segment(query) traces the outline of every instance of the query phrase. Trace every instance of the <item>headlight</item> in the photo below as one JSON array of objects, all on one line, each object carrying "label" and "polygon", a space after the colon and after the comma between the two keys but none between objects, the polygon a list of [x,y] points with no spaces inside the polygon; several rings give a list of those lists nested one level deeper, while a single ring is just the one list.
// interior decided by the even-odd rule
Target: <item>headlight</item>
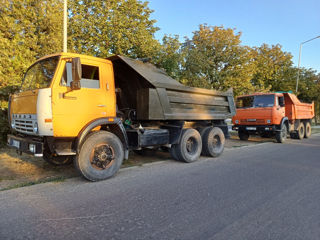
[{"label": "headlight", "polygon": [[239,120],[235,120],[235,123],[238,124],[239,124]]},{"label": "headlight", "polygon": [[33,131],[34,133],[38,133],[38,125],[36,121],[33,125]]}]

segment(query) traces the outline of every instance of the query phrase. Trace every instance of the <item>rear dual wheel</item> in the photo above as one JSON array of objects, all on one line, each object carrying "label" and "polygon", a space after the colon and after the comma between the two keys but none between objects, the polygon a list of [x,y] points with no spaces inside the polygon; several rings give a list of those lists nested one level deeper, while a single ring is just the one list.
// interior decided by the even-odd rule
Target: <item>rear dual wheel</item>
[{"label": "rear dual wheel", "polygon": [[200,132],[202,140],[202,155],[212,157],[217,157],[221,155],[224,150],[225,141],[225,137],[223,132],[220,128],[216,127],[207,127],[200,131]]},{"label": "rear dual wheel", "polygon": [[211,157],[218,157],[223,152],[225,143],[225,137],[223,131],[219,128],[210,126],[200,129],[199,132],[194,129],[184,129],[179,144],[174,144],[171,146],[170,153],[173,159],[182,161],[187,162],[193,162],[197,160],[200,156],[200,154]]},{"label": "rear dual wheel", "polygon": [[302,122],[299,124],[298,131],[297,135],[299,140],[302,140],[304,138],[305,134],[305,126],[303,122]]},{"label": "rear dual wheel", "polygon": [[189,163],[196,161],[200,156],[202,148],[202,142],[201,137],[198,131],[190,128],[191,129],[183,129],[182,132],[180,142],[177,144],[173,144],[171,147],[170,152],[172,157],[176,160],[178,160]]},{"label": "rear dual wheel", "polygon": [[310,122],[306,122],[305,125],[305,131],[304,138],[309,138],[311,135],[312,131]]}]

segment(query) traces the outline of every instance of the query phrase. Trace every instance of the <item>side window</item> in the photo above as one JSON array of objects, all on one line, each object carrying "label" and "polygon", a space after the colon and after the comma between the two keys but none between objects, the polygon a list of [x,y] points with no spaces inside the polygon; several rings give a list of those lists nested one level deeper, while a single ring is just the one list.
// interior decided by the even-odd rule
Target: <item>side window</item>
[{"label": "side window", "polygon": [[65,66],[65,68],[61,81],[60,85],[63,86],[70,86],[70,82],[72,81],[72,66],[71,62],[67,62]]},{"label": "side window", "polygon": [[82,72],[81,87],[86,88],[100,88],[99,75],[99,68],[95,66],[83,65],[82,63]]},{"label": "side window", "polygon": [[[82,79],[80,80],[81,86],[81,88],[87,88],[98,89],[100,88],[99,67],[95,66],[86,65],[82,64]],[[70,82],[72,81],[72,64],[69,62],[67,62],[65,68],[61,81],[60,85],[63,86],[70,86]]]}]

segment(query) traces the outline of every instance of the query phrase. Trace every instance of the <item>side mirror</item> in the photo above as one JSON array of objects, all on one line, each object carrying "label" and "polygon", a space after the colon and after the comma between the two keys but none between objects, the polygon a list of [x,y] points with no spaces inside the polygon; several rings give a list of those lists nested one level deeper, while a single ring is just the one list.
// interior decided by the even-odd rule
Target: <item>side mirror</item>
[{"label": "side mirror", "polygon": [[279,104],[282,108],[283,107],[285,106],[284,97],[279,97]]},{"label": "side mirror", "polygon": [[74,90],[79,90],[81,87],[80,81],[82,77],[82,73],[81,62],[79,57],[72,59],[72,77],[73,81],[70,84],[71,89]]}]

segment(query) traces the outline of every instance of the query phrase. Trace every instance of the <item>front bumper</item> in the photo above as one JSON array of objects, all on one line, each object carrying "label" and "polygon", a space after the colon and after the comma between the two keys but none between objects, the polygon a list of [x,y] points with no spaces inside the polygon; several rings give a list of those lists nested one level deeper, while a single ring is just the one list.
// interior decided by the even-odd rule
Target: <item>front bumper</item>
[{"label": "front bumper", "polygon": [[17,151],[22,152],[29,154],[31,154],[37,157],[42,157],[43,155],[43,142],[30,137],[20,137],[9,134],[8,136],[7,134],[7,144],[8,146],[16,149]]},{"label": "front bumper", "polygon": [[275,125],[242,125],[236,125],[232,126],[232,129],[237,131],[241,130],[239,131],[257,132],[273,132],[278,131],[278,130]]}]

